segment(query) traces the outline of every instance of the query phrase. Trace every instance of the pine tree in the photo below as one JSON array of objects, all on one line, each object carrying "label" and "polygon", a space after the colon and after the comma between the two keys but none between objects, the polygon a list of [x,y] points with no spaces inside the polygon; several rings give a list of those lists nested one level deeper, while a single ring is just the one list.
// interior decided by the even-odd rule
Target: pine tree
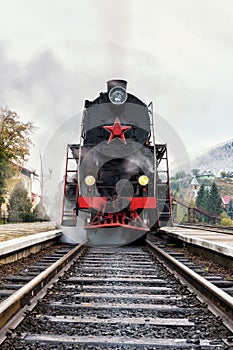
[{"label": "pine tree", "polygon": [[205,190],[205,195],[204,204],[204,208],[207,212],[211,213],[211,197],[209,188],[207,187]]},{"label": "pine tree", "polygon": [[210,194],[208,202],[209,207],[208,210],[211,214],[218,215],[220,215],[222,211],[221,198],[218,192],[218,190],[215,182],[213,182],[210,190]]},{"label": "pine tree", "polygon": [[28,197],[28,194],[22,182],[18,182],[15,186],[12,192],[9,200],[8,209],[9,216],[8,217],[9,222],[27,222],[32,221],[33,217],[31,212],[32,206],[32,205]]},{"label": "pine tree", "polygon": [[203,184],[202,183],[198,192],[196,200],[196,204],[197,208],[205,208],[205,198],[206,194],[205,189]]},{"label": "pine tree", "polygon": [[[201,209],[205,209],[206,199],[206,191],[204,185],[205,184],[201,184],[200,188],[198,192],[196,200],[196,204],[197,208]],[[198,222],[199,221],[203,221],[204,218],[203,217],[200,213],[197,213]]]},{"label": "pine tree", "polygon": [[194,169],[193,168],[191,172],[193,176],[198,177],[200,174],[200,170],[195,168]]},{"label": "pine tree", "polygon": [[227,211],[227,215],[232,219],[233,219],[233,199],[230,199]]}]

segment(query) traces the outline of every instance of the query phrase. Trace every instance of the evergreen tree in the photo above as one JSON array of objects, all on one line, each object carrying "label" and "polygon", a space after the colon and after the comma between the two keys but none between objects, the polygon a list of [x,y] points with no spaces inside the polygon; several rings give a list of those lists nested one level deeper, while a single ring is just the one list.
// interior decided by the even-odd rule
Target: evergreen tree
[{"label": "evergreen tree", "polygon": [[230,199],[227,211],[227,215],[232,219],[233,219],[233,200],[231,199]]},{"label": "evergreen tree", "polygon": [[211,208],[211,196],[210,191],[207,187],[205,190],[205,200],[204,207],[207,212],[212,213]]},{"label": "evergreen tree", "polygon": [[[206,199],[206,192],[204,186],[204,184],[201,184],[200,188],[198,192],[196,200],[196,204],[197,208],[201,209],[205,209]],[[197,213],[198,222],[199,221],[203,221],[204,218],[203,217],[200,213]]]},{"label": "evergreen tree", "polygon": [[205,208],[205,200],[206,192],[203,184],[202,183],[198,192],[196,200],[196,204],[197,208]]},{"label": "evergreen tree", "polygon": [[22,182],[18,182],[15,186],[12,192],[9,200],[8,209],[9,216],[8,217],[9,222],[28,222],[33,220],[32,211],[31,213],[32,205],[28,196],[27,190],[25,188]]},{"label": "evergreen tree", "polygon": [[198,177],[200,174],[200,170],[195,168],[194,170],[193,168],[191,172],[193,176]]},{"label": "evergreen tree", "polygon": [[218,192],[218,190],[215,182],[213,182],[211,187],[210,192],[208,203],[209,206],[208,211],[212,214],[216,215],[220,215],[222,211],[221,198]]}]

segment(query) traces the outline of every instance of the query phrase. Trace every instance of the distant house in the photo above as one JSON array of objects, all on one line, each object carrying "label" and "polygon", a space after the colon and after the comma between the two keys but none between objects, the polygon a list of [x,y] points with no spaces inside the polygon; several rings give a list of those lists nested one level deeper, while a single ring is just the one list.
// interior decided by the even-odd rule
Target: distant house
[{"label": "distant house", "polygon": [[198,175],[198,179],[202,180],[207,179],[213,180],[215,179],[215,175],[210,171],[208,172],[203,172],[202,174]]},{"label": "distant house", "polygon": [[33,208],[38,204],[39,204],[41,200],[41,196],[39,194],[35,193],[32,192],[31,195],[31,199]]},{"label": "distant house", "polygon": [[221,197],[222,203],[223,208],[226,210],[227,210],[230,200],[231,199],[233,199],[233,196],[226,195],[223,197]]},{"label": "distant house", "polygon": [[20,171],[19,180],[23,181],[24,186],[28,193],[28,197],[32,200],[32,176],[33,172],[28,169],[24,167],[19,167],[21,168]]},{"label": "distant house", "polygon": [[196,198],[200,187],[200,185],[198,181],[195,176],[194,176],[192,180],[190,185],[191,187],[191,198]]},{"label": "distant house", "polygon": [[1,209],[0,217],[8,215],[7,214],[7,206],[10,195],[14,187],[19,181],[23,182],[24,186],[28,193],[28,197],[32,203],[33,207],[39,202],[39,196],[33,193],[32,192],[32,186],[33,176],[38,176],[34,174],[36,173],[22,166],[16,165],[15,165],[18,169],[19,170],[16,177],[11,178],[8,182],[8,193],[5,197],[5,203],[3,203],[0,209]]}]

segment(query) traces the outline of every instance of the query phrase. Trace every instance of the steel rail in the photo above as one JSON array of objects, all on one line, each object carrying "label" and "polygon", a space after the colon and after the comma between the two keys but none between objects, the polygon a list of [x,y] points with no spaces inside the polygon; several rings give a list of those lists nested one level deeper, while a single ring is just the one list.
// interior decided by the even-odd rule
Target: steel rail
[{"label": "steel rail", "polygon": [[86,240],[74,248],[65,255],[34,278],[28,283],[22,287],[1,303],[0,304],[0,345],[9,322],[13,318],[24,308],[24,306],[29,304],[32,298],[34,298],[40,292],[50,283],[52,279],[56,278],[58,274],[62,273],[65,268],[66,268],[67,264],[71,262],[76,255],[82,255],[85,249]]},{"label": "steel rail", "polygon": [[145,240],[151,249],[152,254],[154,254],[160,261],[164,263],[169,267],[170,271],[175,272],[187,282],[198,292],[200,297],[207,303],[211,311],[222,317],[224,324],[233,332],[233,298],[228,294],[186,266],[168,254],[148,240]]}]

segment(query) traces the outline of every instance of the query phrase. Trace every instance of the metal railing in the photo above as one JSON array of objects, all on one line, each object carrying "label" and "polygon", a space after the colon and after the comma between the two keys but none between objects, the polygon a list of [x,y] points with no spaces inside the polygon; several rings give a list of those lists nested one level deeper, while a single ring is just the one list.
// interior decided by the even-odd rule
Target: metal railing
[{"label": "metal railing", "polygon": [[0,210],[0,224],[4,224],[8,223],[8,213],[4,210]]}]

